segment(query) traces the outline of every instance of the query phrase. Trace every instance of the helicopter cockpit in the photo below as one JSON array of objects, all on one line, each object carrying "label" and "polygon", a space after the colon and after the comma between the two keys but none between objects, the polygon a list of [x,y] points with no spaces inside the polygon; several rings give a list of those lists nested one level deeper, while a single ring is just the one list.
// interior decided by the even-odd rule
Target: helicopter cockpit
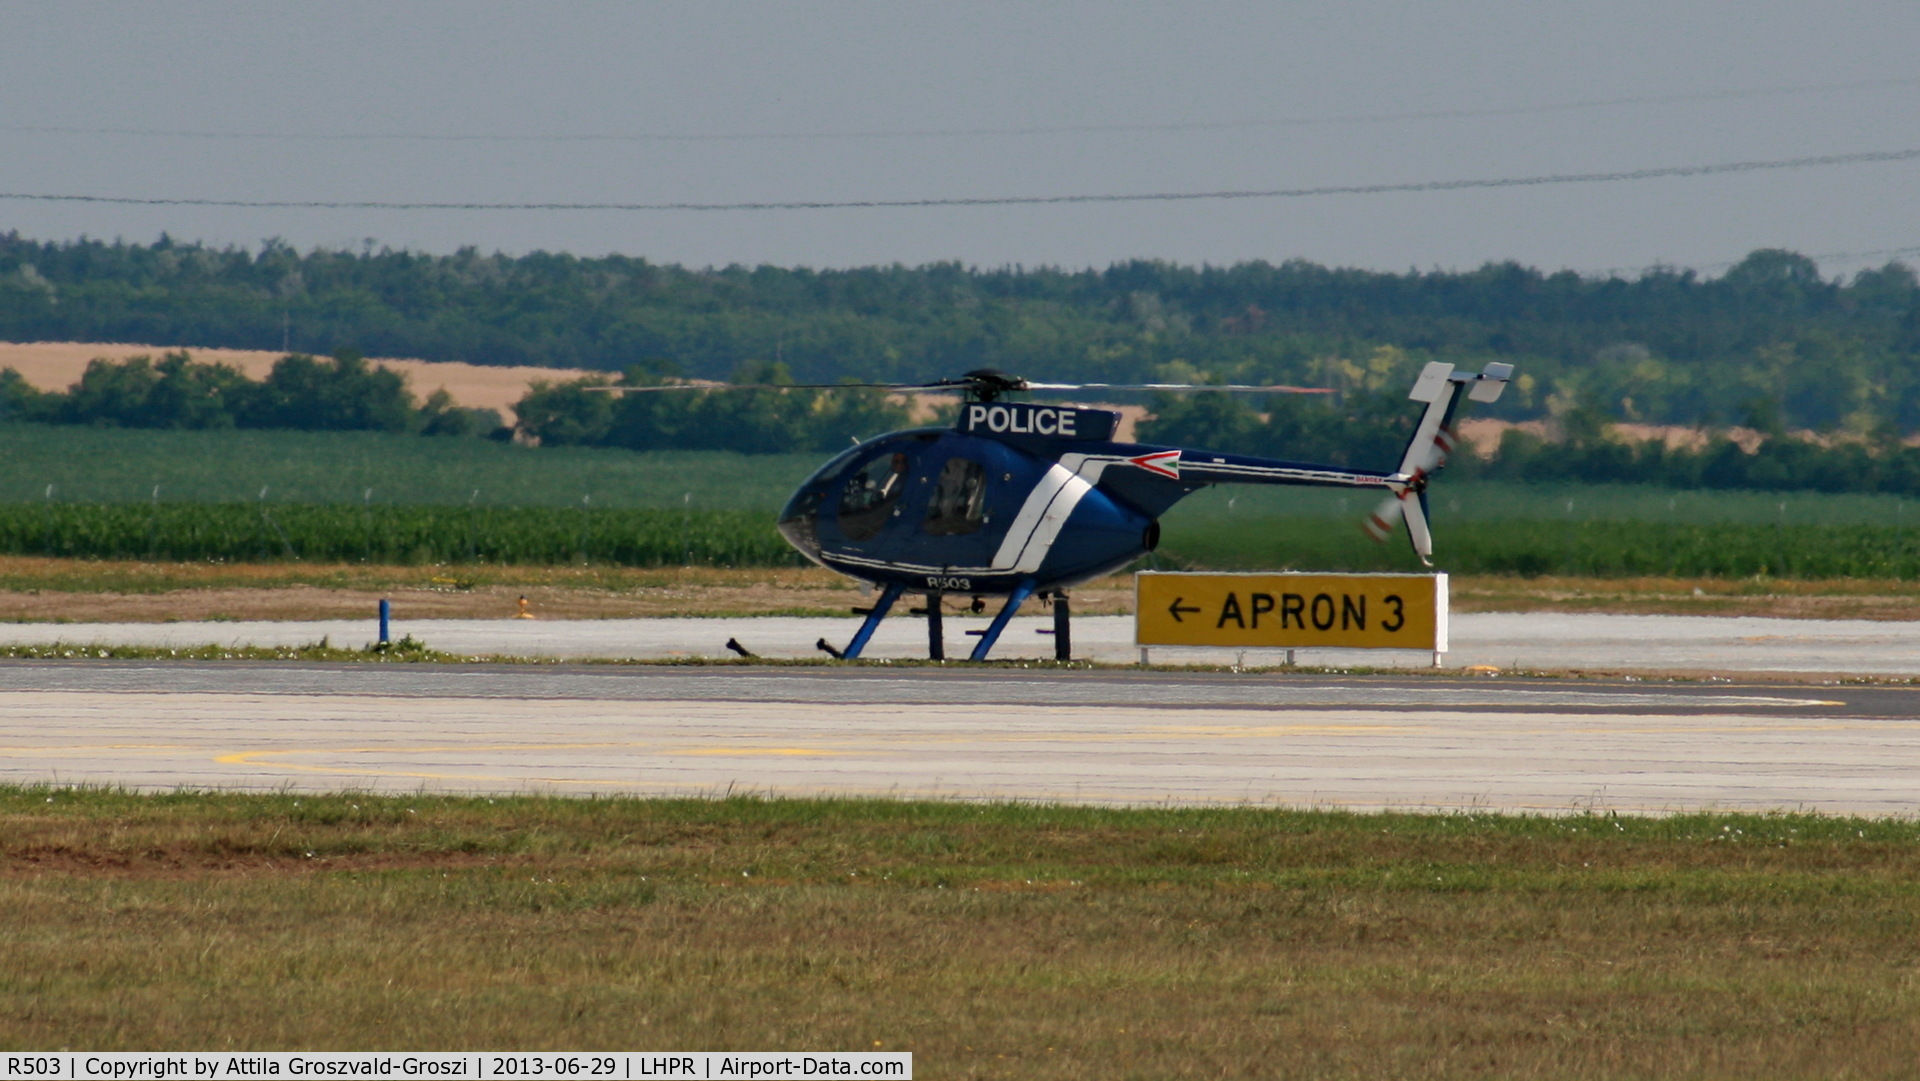
[{"label": "helicopter cockpit", "polygon": [[958,540],[978,533],[989,523],[989,465],[943,445],[951,436],[941,431],[919,431],[850,449],[823,466],[791,498],[779,518],[779,530],[806,555],[817,560],[823,548],[836,549],[843,543],[864,546],[904,541],[909,533]]},{"label": "helicopter cockpit", "polygon": [[841,533],[850,541],[863,541],[872,538],[885,527],[906,490],[910,459],[906,452],[897,451],[870,459],[848,473],[846,479],[840,486],[836,518]]},{"label": "helicopter cockpit", "polygon": [[778,522],[779,531],[801,552],[817,562],[822,549],[821,520],[824,512],[832,520],[839,536],[852,541],[866,540],[882,532],[908,488],[908,475],[914,463],[916,448],[895,438],[856,446],[834,457],[808,478],[786,503]]}]

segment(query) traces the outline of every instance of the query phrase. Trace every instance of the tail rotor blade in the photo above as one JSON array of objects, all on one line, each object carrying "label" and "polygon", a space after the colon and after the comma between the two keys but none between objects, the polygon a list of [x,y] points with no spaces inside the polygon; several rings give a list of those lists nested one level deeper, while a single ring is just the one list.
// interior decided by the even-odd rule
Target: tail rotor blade
[{"label": "tail rotor blade", "polygon": [[1425,495],[1423,491],[1414,497],[1400,500],[1408,529],[1409,538],[1415,553],[1424,565],[1431,566],[1432,540],[1427,520]]},{"label": "tail rotor blade", "polygon": [[1400,484],[1375,509],[1363,523],[1363,530],[1377,542],[1384,543],[1395,530],[1396,526],[1404,519],[1412,548],[1423,564],[1431,566],[1432,539],[1427,519],[1425,493]]},{"label": "tail rotor blade", "polygon": [[1403,496],[1396,493],[1387,496],[1363,522],[1363,529],[1375,542],[1383,543],[1391,536],[1403,516]]}]

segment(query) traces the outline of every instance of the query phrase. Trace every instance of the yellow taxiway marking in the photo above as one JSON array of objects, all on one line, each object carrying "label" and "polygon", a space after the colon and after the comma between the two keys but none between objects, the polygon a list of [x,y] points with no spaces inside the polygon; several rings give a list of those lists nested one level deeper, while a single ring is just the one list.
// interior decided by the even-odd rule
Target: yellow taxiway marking
[{"label": "yellow taxiway marking", "polygon": [[[307,772],[338,773],[383,773],[388,771],[314,765],[285,761],[290,757],[375,755],[390,756],[623,749],[649,751],[653,757],[704,756],[759,757],[804,757],[831,756],[842,752],[832,750],[789,747],[679,747],[652,745],[644,743],[559,743],[555,744],[469,745],[417,747],[260,749],[215,755],[214,762],[226,765],[272,766]],[[442,775],[405,773],[397,775],[435,777]]]},{"label": "yellow taxiway marking", "polygon": [[586,743],[506,744],[467,744],[402,748],[390,747],[302,748],[275,748],[236,752],[216,756],[214,761],[223,764],[254,764],[253,759],[259,756],[313,754],[357,755],[366,754],[405,754],[580,750],[639,747],[645,745],[625,742],[594,742]]},{"label": "yellow taxiway marking", "polygon": [[1791,732],[1852,731],[1882,731],[1920,727],[1920,720],[1901,720],[1889,719],[1863,722],[1839,721],[1828,723],[1791,722],[1775,723],[1766,722],[1718,725],[1680,724],[1653,726],[1616,726],[1575,729],[1537,729],[1528,731],[1543,733],[1550,731],[1571,734],[1625,734]]},{"label": "yellow taxiway marking", "polygon": [[751,748],[747,747],[704,747],[700,748],[662,748],[658,753],[668,755],[738,756],[747,757],[830,756],[848,753],[842,750],[788,747]]},{"label": "yellow taxiway marking", "polygon": [[0,757],[29,757],[37,755],[87,753],[102,751],[183,751],[193,749],[184,745],[156,744],[106,744],[102,745],[86,745],[27,747],[0,747]]},{"label": "yellow taxiway marking", "polygon": [[1434,724],[1408,724],[1324,723],[1320,724],[1237,725],[1198,725],[1194,726],[1162,725],[1145,727],[1111,734],[1108,738],[1122,739],[1166,738],[1172,736],[1200,738],[1248,738],[1252,737],[1307,734],[1384,733],[1406,733],[1432,731],[1441,726]]},{"label": "yellow taxiway marking", "polygon": [[[625,750],[655,760],[689,757],[808,758],[897,755],[900,747],[939,744],[1051,744],[1126,743],[1170,740],[1223,741],[1322,736],[1370,737],[1415,734],[1459,734],[1458,729],[1442,723],[1386,724],[1356,722],[1270,725],[1156,725],[1104,732],[944,732],[872,734],[863,738],[823,737],[810,746],[775,746],[707,745],[660,741],[470,744],[405,747],[265,748],[215,755],[218,764],[275,767],[305,772],[360,773],[385,771],[292,762],[290,758],[561,752],[587,750]],[[1920,727],[1920,720],[1822,723],[1746,718],[1735,724],[1699,723],[1690,717],[1684,724],[1586,725],[1578,728],[1528,727],[1508,734],[1528,735],[1591,736],[1706,733],[1715,734],[1880,731]],[[440,774],[402,774],[435,777]]]},{"label": "yellow taxiway marking", "polygon": [[[330,775],[396,777],[426,780],[563,784],[609,784],[632,783],[628,780],[607,779],[601,780],[481,774],[446,773],[386,768],[377,766],[357,767],[316,765],[266,759],[299,754],[317,755],[367,753],[366,749],[303,749],[299,750],[257,750],[217,756],[214,761],[223,764],[257,766],[297,772]],[[393,754],[426,753],[449,750],[449,748],[393,748],[386,751]],[[538,748],[508,748],[527,750]]]}]

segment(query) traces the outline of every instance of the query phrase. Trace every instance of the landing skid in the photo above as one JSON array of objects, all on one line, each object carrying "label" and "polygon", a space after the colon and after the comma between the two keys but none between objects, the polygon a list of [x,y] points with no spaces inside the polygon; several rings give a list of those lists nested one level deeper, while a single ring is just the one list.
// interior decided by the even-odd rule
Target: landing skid
[{"label": "landing skid", "polygon": [[[890,584],[883,588],[871,608],[856,611],[865,614],[864,621],[845,650],[836,650],[822,638],[817,647],[837,659],[858,659],[877,629],[904,591],[902,586]],[[968,656],[969,661],[984,661],[1013,617],[1035,591],[1036,583],[1029,578],[1017,586],[986,629],[966,633],[980,638]],[[1057,661],[1071,660],[1071,610],[1067,593],[1056,591],[1051,594],[1053,623],[1052,633]],[[912,614],[924,614],[928,624],[928,655],[931,660],[946,660],[942,593],[928,592],[926,609],[915,609]]]}]

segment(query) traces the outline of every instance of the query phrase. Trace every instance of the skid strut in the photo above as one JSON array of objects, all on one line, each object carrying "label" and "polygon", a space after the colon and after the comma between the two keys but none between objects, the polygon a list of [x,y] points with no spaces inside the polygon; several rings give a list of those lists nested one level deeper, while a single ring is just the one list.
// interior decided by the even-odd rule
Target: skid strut
[{"label": "skid strut", "polygon": [[897,584],[887,584],[882,589],[862,625],[841,655],[846,659],[857,659],[888,612],[903,591],[903,587]]},{"label": "skid strut", "polygon": [[980,641],[976,644],[969,657],[970,661],[981,661],[985,659],[1010,620],[1024,601],[1032,594],[1036,585],[1035,579],[1028,578],[1021,581],[1010,594],[1005,605],[985,630],[980,633]]},{"label": "skid strut", "polygon": [[931,592],[926,595],[927,603],[926,615],[928,627],[929,659],[937,661],[945,660],[943,624],[942,593]]},{"label": "skid strut", "polygon": [[1053,595],[1053,635],[1056,661],[1071,661],[1071,625],[1070,604],[1067,593],[1056,591]]}]

